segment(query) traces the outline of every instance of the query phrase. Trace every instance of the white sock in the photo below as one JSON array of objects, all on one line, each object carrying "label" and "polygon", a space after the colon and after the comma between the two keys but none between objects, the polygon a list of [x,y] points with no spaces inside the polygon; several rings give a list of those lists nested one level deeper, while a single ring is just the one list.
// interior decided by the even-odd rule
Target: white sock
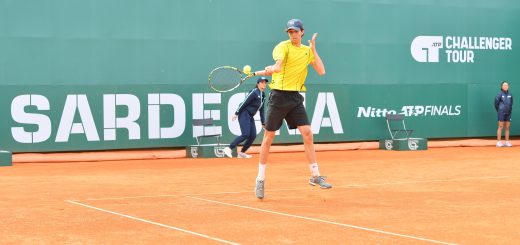
[{"label": "white sock", "polygon": [[265,176],[266,164],[263,164],[259,163],[259,167],[258,172],[257,180],[264,180],[265,178]]},{"label": "white sock", "polygon": [[309,165],[310,170],[313,177],[315,177],[320,176],[319,169],[318,170],[318,165],[317,163],[313,163]]}]

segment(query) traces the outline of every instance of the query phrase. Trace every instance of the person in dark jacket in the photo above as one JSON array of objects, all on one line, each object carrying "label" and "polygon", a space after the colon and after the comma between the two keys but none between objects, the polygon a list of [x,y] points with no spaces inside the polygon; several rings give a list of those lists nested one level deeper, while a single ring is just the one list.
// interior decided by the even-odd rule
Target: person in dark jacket
[{"label": "person in dark jacket", "polygon": [[268,79],[264,77],[260,77],[257,81],[256,87],[247,94],[245,100],[240,105],[232,117],[232,122],[238,118],[241,131],[241,135],[237,137],[231,142],[230,146],[225,148],[224,152],[228,157],[232,158],[232,149],[236,148],[239,143],[246,141],[237,156],[239,158],[251,158],[251,155],[245,154],[255,139],[257,134],[254,117],[258,111],[260,115],[262,126],[265,126],[264,107],[265,95],[264,91],[268,82]]},{"label": "person in dark jacket", "polygon": [[[509,90],[509,85],[507,81],[503,81],[501,86],[501,90],[495,99],[495,108],[498,114],[498,122],[497,139],[498,141],[496,145],[498,147],[502,147],[504,146],[509,147],[513,146],[509,141],[509,137],[511,117],[513,105],[513,97]],[[502,143],[501,138],[501,134],[503,129],[505,129],[505,144]]]}]

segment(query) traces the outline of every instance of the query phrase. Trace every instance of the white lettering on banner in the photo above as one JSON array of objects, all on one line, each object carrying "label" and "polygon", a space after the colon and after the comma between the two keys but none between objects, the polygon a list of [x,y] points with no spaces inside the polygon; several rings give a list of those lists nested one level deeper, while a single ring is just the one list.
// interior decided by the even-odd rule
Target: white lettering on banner
[{"label": "white lettering on banner", "polygon": [[[141,139],[141,126],[138,121],[147,122],[148,130],[148,139],[172,139],[180,137],[185,133],[187,119],[186,104],[180,95],[167,93],[148,93],[147,119],[139,120],[141,116],[141,107],[140,100],[136,95],[128,94],[103,94],[102,108],[93,108],[97,114],[93,114],[86,94],[72,94],[66,95],[64,106],[61,112],[59,124],[53,125],[50,117],[58,113],[51,113],[52,105],[44,95],[26,94],[14,97],[11,104],[11,117],[15,123],[20,124],[10,127],[13,140],[19,143],[29,144],[45,142],[51,139],[54,129],[56,133],[55,142],[68,142],[72,134],[83,134],[87,142],[106,141],[113,141],[118,140],[116,131],[125,128],[128,132],[128,140],[136,140]],[[333,92],[319,92],[311,120],[311,128],[314,133],[319,133],[322,128],[331,128],[334,134],[343,134],[343,129],[340,116]],[[211,105],[217,108],[221,105],[221,93],[192,93],[192,111],[193,118],[214,118],[216,127],[210,128],[193,128],[194,136],[204,130],[208,133],[222,133],[222,126],[220,122],[220,109],[210,109]],[[245,93],[238,93],[231,96],[227,104],[228,112],[228,119],[235,112],[237,107],[244,98]],[[240,129],[237,122],[226,121],[230,130],[235,135],[240,135]],[[258,112],[255,116],[255,124],[259,133],[263,130]],[[285,124],[277,134],[286,127],[288,135],[296,135],[300,132],[296,129],[291,129]],[[173,108],[173,120],[160,120],[165,116],[171,117],[172,113],[165,113],[164,108]],[[124,117],[117,117],[118,108],[124,108],[127,113]],[[103,130],[98,131],[95,121],[103,122]],[[161,125],[161,121],[172,122],[167,125]],[[95,118],[94,115],[101,115],[104,118]],[[104,133],[101,140],[99,135],[100,132]],[[305,93],[301,93],[305,100]],[[42,112],[48,111],[47,115]]]},{"label": "white lettering on banner", "polygon": [[[512,38],[502,37],[478,37],[456,36],[445,36],[444,42],[447,63],[475,63],[475,52],[472,50],[512,50]],[[410,47],[412,57],[419,62],[439,62],[439,55],[443,42],[443,36],[416,36],[413,40]]]},{"label": "white lettering on banner", "polygon": [[[211,118],[215,121],[220,121],[220,110],[205,110],[204,105],[213,104],[221,104],[221,93],[195,93],[192,95],[193,113],[193,119],[200,119]],[[212,134],[222,134],[222,126],[193,126],[193,137],[199,136],[205,132],[209,132]]]},{"label": "white lettering on banner", "polygon": [[[459,116],[461,113],[462,105],[442,105],[438,106],[434,105],[426,105],[428,106],[418,105],[412,106],[404,105],[398,113],[404,115],[408,117],[427,116]],[[373,118],[384,117],[388,114],[397,114],[397,111],[385,108],[363,107],[358,107],[357,118]]]},{"label": "white lettering on banner", "polygon": [[366,107],[358,107],[358,112],[357,117],[385,117],[385,115],[389,113],[391,114],[395,114],[398,113],[394,110],[382,109],[378,108]]},{"label": "white lettering on banner", "polygon": [[[67,96],[62,115],[60,121],[55,141],[58,142],[68,142],[70,134],[85,134],[87,141],[98,141],[100,140],[94,121],[90,107],[87,97],[83,93],[78,95],[67,95]],[[81,122],[74,123],[74,118],[77,110],[80,116]]]},{"label": "white lettering on banner", "polygon": [[[335,98],[333,93],[324,93],[320,92],[317,99],[311,125],[312,132],[317,135],[322,127],[332,127],[334,134],[343,134],[343,130],[340,119],[336,104]],[[324,117],[325,108],[328,108],[329,117]]]},{"label": "white lettering on banner", "polygon": [[[184,133],[186,122],[186,109],[184,101],[179,95],[175,94],[166,94],[163,93],[159,94],[148,94],[148,122],[149,130],[148,128],[149,136],[148,134],[149,139],[171,139],[176,138],[180,136]],[[173,125],[169,127],[161,127],[160,123],[161,121],[161,112],[160,114],[161,105],[164,106],[166,105],[171,107],[173,110]]]},{"label": "white lettering on banner", "polygon": [[48,116],[41,114],[25,112],[25,108],[29,106],[35,106],[40,111],[46,111],[50,110],[50,105],[48,99],[41,95],[19,95],[12,100],[11,107],[11,114],[14,121],[21,124],[33,125],[33,124],[37,126],[38,130],[34,132],[28,132],[22,127],[12,127],[11,130],[12,136],[14,140],[20,143],[38,143],[43,142],[49,139],[52,131],[51,122]]},{"label": "white lettering on banner", "polygon": [[452,62],[457,63],[474,63],[474,52],[470,50],[446,50],[447,57],[447,61],[448,63]]},{"label": "white lettering on banner", "polygon": [[[128,131],[128,139],[133,140],[140,139],[140,127],[136,120],[138,120],[140,116],[140,102],[138,97],[134,95],[128,94],[106,94],[103,96],[104,128],[104,140],[116,140],[116,129],[121,128],[126,128]],[[128,115],[125,117],[116,117],[116,106],[126,106],[128,109]]]}]

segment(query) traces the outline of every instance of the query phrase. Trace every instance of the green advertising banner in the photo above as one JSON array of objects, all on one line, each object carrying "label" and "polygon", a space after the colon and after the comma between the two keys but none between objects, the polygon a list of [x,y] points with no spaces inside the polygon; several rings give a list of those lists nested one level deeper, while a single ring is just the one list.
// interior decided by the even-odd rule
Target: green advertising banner
[{"label": "green advertising banner", "polygon": [[[26,86],[2,86],[0,110],[7,113],[1,123],[1,144],[4,148],[15,152],[93,150],[135,148],[182,147],[196,143],[194,137],[203,131],[223,134],[221,142],[230,142],[240,131],[238,123],[229,119],[245,96],[246,92],[218,93],[192,86],[169,85],[95,86],[33,86],[28,94]],[[310,85],[309,92],[303,93],[307,110],[316,142],[376,140],[389,137],[384,116],[388,113],[405,114],[408,126],[414,130],[414,136],[426,138],[482,136],[491,135],[495,132],[496,117],[492,103],[494,94],[489,92],[484,99],[469,103],[470,88],[466,85],[410,85],[405,88],[398,85]],[[296,130],[289,130],[284,123],[278,134],[275,143],[301,142],[301,137]],[[192,126],[192,119],[214,118],[216,127]],[[262,136],[260,120],[257,114],[257,132]],[[519,132],[519,127],[513,127],[513,135]],[[261,136],[255,142],[260,142]]]}]

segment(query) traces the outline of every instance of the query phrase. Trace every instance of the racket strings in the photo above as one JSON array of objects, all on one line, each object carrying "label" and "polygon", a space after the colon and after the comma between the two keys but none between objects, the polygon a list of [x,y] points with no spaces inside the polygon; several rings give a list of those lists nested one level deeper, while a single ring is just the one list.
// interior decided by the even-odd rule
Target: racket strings
[{"label": "racket strings", "polygon": [[228,91],[233,89],[239,85],[240,85],[242,77],[241,76],[240,72],[232,68],[221,68],[214,70],[211,74],[209,80],[210,86],[214,89],[218,91]]}]

